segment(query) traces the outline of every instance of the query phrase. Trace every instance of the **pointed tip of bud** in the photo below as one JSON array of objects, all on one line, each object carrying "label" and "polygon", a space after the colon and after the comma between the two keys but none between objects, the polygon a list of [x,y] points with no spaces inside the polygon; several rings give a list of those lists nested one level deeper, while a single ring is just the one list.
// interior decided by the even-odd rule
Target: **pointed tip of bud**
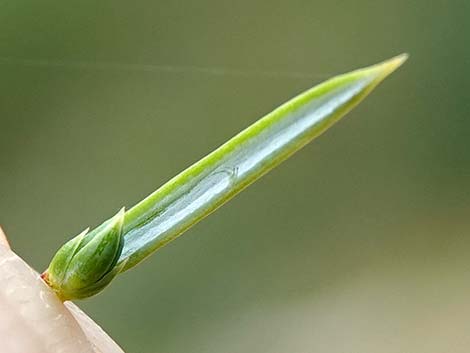
[{"label": "pointed tip of bud", "polygon": [[116,215],[111,218],[110,223],[111,224],[115,227],[119,229],[122,229],[124,223],[125,215],[125,207],[122,207],[116,214]]}]

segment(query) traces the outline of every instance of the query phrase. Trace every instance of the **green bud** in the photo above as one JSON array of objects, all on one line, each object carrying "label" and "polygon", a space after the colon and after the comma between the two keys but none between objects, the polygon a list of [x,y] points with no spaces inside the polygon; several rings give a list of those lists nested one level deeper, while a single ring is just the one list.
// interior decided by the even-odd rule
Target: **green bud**
[{"label": "green bud", "polygon": [[120,271],[125,263],[117,265],[123,246],[123,225],[125,213],[123,208],[116,215],[94,231],[88,234],[88,229],[69,241],[60,248],[52,260],[47,270],[43,273],[42,277],[57,294],[63,300],[82,299],[93,295],[103,290]]}]

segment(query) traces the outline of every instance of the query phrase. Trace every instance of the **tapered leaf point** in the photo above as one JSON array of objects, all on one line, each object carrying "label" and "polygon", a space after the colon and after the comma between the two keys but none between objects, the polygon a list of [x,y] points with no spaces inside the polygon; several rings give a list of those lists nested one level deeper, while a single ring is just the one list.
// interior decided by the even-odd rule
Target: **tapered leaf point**
[{"label": "tapered leaf point", "polygon": [[358,70],[358,72],[361,72],[367,75],[370,75],[374,77],[373,81],[373,85],[375,86],[396,70],[407,60],[409,56],[406,52],[390,59],[366,68]]}]

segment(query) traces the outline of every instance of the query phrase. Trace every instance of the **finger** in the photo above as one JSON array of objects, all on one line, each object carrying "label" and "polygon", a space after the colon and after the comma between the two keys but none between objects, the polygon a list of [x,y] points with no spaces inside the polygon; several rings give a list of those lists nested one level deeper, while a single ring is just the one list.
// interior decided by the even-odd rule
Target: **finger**
[{"label": "finger", "polygon": [[[92,332],[103,332],[97,330],[97,325],[86,334],[73,315],[54,293],[26,263],[10,250],[0,244],[0,353],[57,353],[61,352],[80,353],[95,353],[99,347],[107,347],[102,345],[102,339],[98,334],[93,338]],[[102,353],[122,353],[122,350],[103,350]],[[80,323],[85,321],[83,313]],[[96,344],[91,340],[96,339]]]}]

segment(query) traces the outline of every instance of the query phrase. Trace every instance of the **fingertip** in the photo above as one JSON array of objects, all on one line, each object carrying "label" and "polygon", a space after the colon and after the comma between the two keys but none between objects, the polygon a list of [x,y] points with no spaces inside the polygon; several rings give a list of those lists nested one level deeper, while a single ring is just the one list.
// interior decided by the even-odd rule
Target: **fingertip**
[{"label": "fingertip", "polygon": [[51,352],[90,353],[94,352],[92,345],[75,319],[55,294],[40,278],[39,274],[34,270],[12,251],[0,244],[0,351],[0,353],[14,353],[23,352],[34,353]]}]

